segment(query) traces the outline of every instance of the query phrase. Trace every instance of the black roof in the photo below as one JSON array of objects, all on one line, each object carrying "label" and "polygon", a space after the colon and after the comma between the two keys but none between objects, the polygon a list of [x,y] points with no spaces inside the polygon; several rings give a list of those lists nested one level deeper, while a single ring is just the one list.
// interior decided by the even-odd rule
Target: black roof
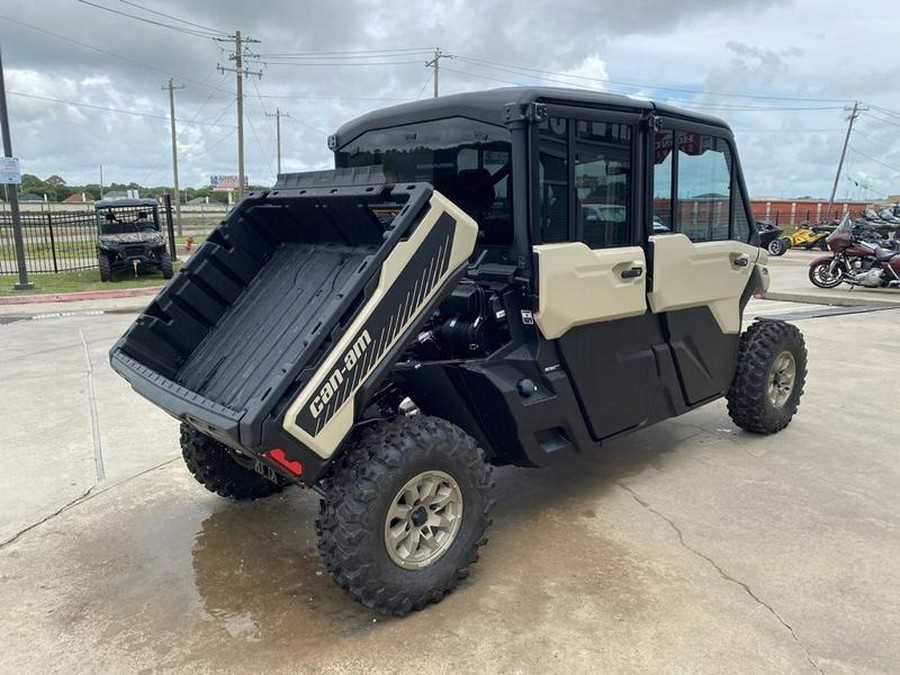
[{"label": "black roof", "polygon": [[507,105],[526,105],[534,102],[572,104],[583,106],[639,112],[653,110],[663,114],[728,128],[725,122],[714,116],[693,112],[662,104],[657,104],[648,99],[589,90],[547,87],[504,87],[495,89],[444,96],[379,109],[363,115],[342,125],[336,133],[338,147],[343,145],[369,130],[451,117],[463,117],[498,125],[504,125]]}]

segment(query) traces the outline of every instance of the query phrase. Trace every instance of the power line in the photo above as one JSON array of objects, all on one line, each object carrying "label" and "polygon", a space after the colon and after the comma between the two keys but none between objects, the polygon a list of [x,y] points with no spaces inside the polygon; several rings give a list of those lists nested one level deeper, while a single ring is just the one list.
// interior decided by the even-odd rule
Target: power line
[{"label": "power line", "polygon": [[843,131],[843,128],[832,128],[830,129],[731,129],[735,134],[742,133],[789,133],[794,134],[817,133],[832,133],[840,131]]},{"label": "power line", "polygon": [[[12,91],[6,93],[13,95],[28,98],[42,100],[79,107],[135,116],[140,117],[169,120],[169,116],[153,113],[128,110],[73,101],[51,97]],[[208,126],[226,127],[231,125],[225,125],[212,123],[196,122],[194,123]],[[182,123],[185,120],[175,120]]]},{"label": "power line", "polygon": [[416,60],[402,61],[361,62],[293,62],[287,62],[273,61],[260,58],[253,61],[268,66],[316,67],[338,67],[379,66],[396,65],[419,65],[420,61]]},{"label": "power line", "polygon": [[260,54],[261,57],[302,58],[320,58],[324,57],[345,58],[361,57],[364,55],[391,55],[404,54],[431,53],[434,48],[428,47],[420,48],[387,49],[375,50],[336,51],[332,52],[308,52],[286,53],[270,53]]},{"label": "power line", "polygon": [[887,119],[876,114],[877,115],[870,115],[869,119],[875,121],[892,126],[900,127],[900,123]]},{"label": "power line", "polygon": [[220,33],[224,36],[228,33],[193,22],[156,10],[142,6],[129,0],[118,0],[122,3],[152,14],[166,18],[204,30],[213,33]]},{"label": "power line", "polygon": [[228,34],[218,31],[200,31],[182,27],[157,21],[118,10],[92,2],[89,0],[76,0],[80,3],[94,7],[114,14],[178,32],[198,37],[209,38],[213,38],[223,36]]},{"label": "power line", "polygon": [[[269,94],[258,97],[264,99],[289,99],[294,101],[305,100],[315,101],[319,100],[330,101],[358,101],[381,102],[406,102],[415,100],[417,99],[405,98],[371,97],[328,96],[305,96],[283,95],[276,95]],[[431,82],[430,75],[426,83]]]},{"label": "power line", "polygon": [[863,157],[895,172],[900,173],[900,168],[894,167],[885,163],[884,162],[858,150],[858,149],[851,145],[850,150]]},{"label": "power line", "polygon": [[632,82],[565,73],[566,72],[551,71],[523,66],[495,63],[461,55],[455,54],[454,57],[461,61],[484,67],[513,73],[530,77],[536,77],[532,73],[562,77],[572,79],[613,84],[641,89],[651,88],[656,90],[671,91],[696,95],[702,95],[770,100],[846,103],[846,99],[819,98],[807,97],[793,97],[753,94],[745,94],[737,92],[719,92],[701,91],[644,83]]},{"label": "power line", "polygon": [[114,57],[133,64],[156,72],[175,77],[178,79],[194,84],[204,89],[212,88],[218,91],[231,91],[220,87],[211,87],[204,82],[176,73],[141,62],[129,57],[106,50],[42,28],[9,17],[0,15],[0,19],[56,38],[105,55]]},{"label": "power line", "polygon": [[871,103],[867,103],[868,106],[884,114],[894,117],[900,118],[900,111],[897,111],[882,107]]}]

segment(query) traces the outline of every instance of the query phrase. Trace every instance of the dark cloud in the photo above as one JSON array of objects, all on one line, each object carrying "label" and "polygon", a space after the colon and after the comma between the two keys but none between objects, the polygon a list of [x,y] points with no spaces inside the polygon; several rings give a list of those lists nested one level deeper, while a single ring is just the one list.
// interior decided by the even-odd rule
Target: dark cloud
[{"label": "dark cloud", "polygon": [[[326,167],[330,161],[324,137],[345,120],[376,107],[431,94],[426,52],[386,59],[389,65],[320,66],[279,65],[270,54],[340,52],[440,46],[460,59],[443,61],[442,89],[444,93],[535,81],[535,74],[486,67],[483,62],[592,76],[608,72],[611,83],[571,80],[591,86],[642,93],[724,116],[737,131],[752,190],[762,192],[821,193],[829,188],[844,123],[842,104],[818,103],[819,111],[788,111],[789,98],[865,99],[891,110],[900,109],[900,60],[887,48],[898,11],[886,0],[863,0],[864,6],[825,8],[810,0],[786,3],[769,0],[600,1],[536,2],[525,0],[420,2],[359,0],[250,3],[236,0],[186,3],[163,0],[144,0],[138,4],[229,34],[236,28],[259,40],[249,67],[264,74],[245,81],[247,172],[255,182],[272,182],[275,162],[274,120],[269,116],[278,107],[292,115],[282,121],[284,161],[287,171]],[[11,91],[149,114],[145,117],[63,105],[40,99],[10,95],[15,149],[27,171],[45,176],[55,172],[74,182],[94,180],[102,162],[108,180],[163,184],[171,182],[167,95],[161,88],[171,76],[186,88],[177,92],[181,183],[200,186],[211,174],[236,172],[234,75],[217,73],[216,64],[230,66],[229,46],[117,16],[72,0],[23,0],[0,12],[0,38]],[[891,166],[900,165],[900,143],[888,115],[867,122],[872,140],[860,138],[859,148]],[[881,181],[886,192],[900,174],[856,156],[860,170]],[[708,94],[739,92],[782,99],[739,99]],[[140,11],[116,0],[95,1],[133,14]],[[16,20],[88,45],[92,49],[25,27]],[[854,35],[853,42],[837,37],[836,26]],[[560,76],[546,75],[545,84],[559,84]]]}]

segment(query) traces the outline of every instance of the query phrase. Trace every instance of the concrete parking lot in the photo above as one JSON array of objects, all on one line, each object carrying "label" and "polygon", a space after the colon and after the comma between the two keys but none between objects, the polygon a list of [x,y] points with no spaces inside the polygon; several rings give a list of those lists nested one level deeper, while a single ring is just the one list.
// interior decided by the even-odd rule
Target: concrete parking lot
[{"label": "concrete parking lot", "polygon": [[[900,662],[900,508],[900,464],[894,428],[899,399],[893,374],[900,310],[860,305],[834,310],[824,294],[801,303],[755,300],[748,314],[795,320],[808,340],[810,371],[799,414],[787,430],[769,438],[742,433],[730,422],[722,401],[608,444],[601,452],[543,471],[496,469],[498,505],[489,543],[470,578],[441,604],[404,619],[386,618],[355,605],[331,582],[316,554],[313,525],[318,499],[300,489],[259,503],[232,504],[204,491],[180,464],[176,423],[131,391],[107,366],[106,352],[146,299],[0,308],[0,415],[4,430],[0,460],[0,673],[468,672],[895,673]],[[773,288],[800,288],[806,257],[792,253],[772,263]],[[900,292],[867,293],[881,303],[899,303]]]}]

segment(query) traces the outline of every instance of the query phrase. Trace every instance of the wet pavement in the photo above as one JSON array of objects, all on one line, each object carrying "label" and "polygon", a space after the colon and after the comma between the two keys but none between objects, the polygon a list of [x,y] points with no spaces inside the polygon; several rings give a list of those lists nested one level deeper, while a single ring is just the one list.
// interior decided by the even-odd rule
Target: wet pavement
[{"label": "wet pavement", "polygon": [[[0,673],[482,672],[539,673],[895,672],[900,659],[900,589],[896,574],[900,551],[900,474],[893,419],[900,397],[885,370],[895,349],[900,310],[799,320],[810,350],[810,375],[800,412],[788,430],[769,438],[744,434],[731,425],[722,401],[611,443],[595,454],[545,470],[497,469],[497,518],[473,575],[443,602],[404,619],[385,618],[352,602],[329,580],[315,550],[313,522],[319,501],[313,493],[294,490],[258,503],[238,504],[219,499],[195,483],[180,462],[176,423],[136,395],[107,366],[104,352],[134,317],[88,309],[0,325],[1,412],[4,428],[0,498]],[[770,303],[754,305],[760,314],[774,315],[781,309]]]}]

